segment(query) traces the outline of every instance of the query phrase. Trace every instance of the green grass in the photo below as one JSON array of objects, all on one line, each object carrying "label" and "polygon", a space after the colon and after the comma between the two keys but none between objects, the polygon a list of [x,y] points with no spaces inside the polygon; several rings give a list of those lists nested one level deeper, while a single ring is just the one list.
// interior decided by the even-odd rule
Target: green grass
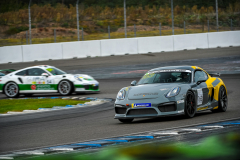
[{"label": "green grass", "polygon": [[35,110],[39,108],[51,108],[54,106],[58,106],[75,105],[81,103],[90,102],[88,101],[73,100],[57,99],[12,99],[8,99],[6,100],[0,100],[0,113],[6,113],[9,111],[16,111],[31,110]]}]

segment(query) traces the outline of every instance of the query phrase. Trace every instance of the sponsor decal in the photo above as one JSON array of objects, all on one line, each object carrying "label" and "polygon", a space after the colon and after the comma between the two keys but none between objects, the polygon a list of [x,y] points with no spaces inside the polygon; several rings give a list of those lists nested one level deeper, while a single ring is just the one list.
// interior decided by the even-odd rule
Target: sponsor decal
[{"label": "sponsor decal", "polygon": [[79,91],[85,91],[85,89],[83,88],[77,88],[74,90]]},{"label": "sponsor decal", "polygon": [[197,89],[198,96],[197,105],[201,105],[203,101],[203,94],[202,89]]},{"label": "sponsor decal", "polygon": [[142,93],[132,95],[134,96],[140,96],[145,95],[143,96],[150,95],[158,95],[158,93],[154,92],[156,93]]},{"label": "sponsor decal", "polygon": [[180,100],[176,102],[179,103],[177,104],[184,103],[184,100]]},{"label": "sponsor decal", "polygon": [[204,110],[208,108],[208,105],[207,107],[203,107],[197,108],[197,111]]},{"label": "sponsor decal", "polygon": [[151,103],[133,103],[132,106],[132,108],[139,107],[151,107]]},{"label": "sponsor decal", "polygon": [[36,90],[36,85],[31,85],[31,89],[33,90]]}]

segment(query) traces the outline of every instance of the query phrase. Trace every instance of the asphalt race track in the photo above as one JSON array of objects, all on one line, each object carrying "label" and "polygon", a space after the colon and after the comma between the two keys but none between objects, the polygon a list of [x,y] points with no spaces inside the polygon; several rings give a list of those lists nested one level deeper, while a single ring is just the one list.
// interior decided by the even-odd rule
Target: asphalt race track
[{"label": "asphalt race track", "polygon": [[[39,114],[34,115],[34,120],[29,117],[29,120],[21,121],[21,117],[16,117],[14,121],[10,123],[0,118],[0,153],[17,150],[42,147],[47,146],[54,146],[67,143],[76,142],[115,136],[146,131],[176,127],[194,124],[210,122],[240,117],[240,64],[240,47],[233,47],[229,48],[222,48],[202,50],[187,51],[160,53],[153,53],[141,55],[131,55],[121,56],[101,57],[82,59],[61,60],[57,61],[31,62],[11,64],[1,64],[0,69],[11,68],[19,69],[33,65],[46,64],[53,65],[70,73],[79,72],[87,73],[95,77],[100,82],[101,94],[87,94],[71,95],[75,96],[109,98],[115,98],[117,93],[121,87],[129,86],[131,81],[135,79],[138,80],[145,71],[157,66],[176,65],[197,65],[208,71],[224,73],[221,77],[227,86],[229,103],[227,112],[223,113],[214,113],[207,111],[199,113],[192,119],[187,119],[183,116],[167,117],[144,119],[136,119],[130,124],[123,124],[113,118],[114,114],[113,102],[102,105],[84,109],[80,108],[74,112],[70,110],[66,110],[60,114],[54,115],[44,118],[39,118]],[[46,96],[59,96],[59,94],[49,94]],[[7,98],[1,94],[0,97],[2,99]],[[44,96],[42,95],[33,95],[36,96]]]}]

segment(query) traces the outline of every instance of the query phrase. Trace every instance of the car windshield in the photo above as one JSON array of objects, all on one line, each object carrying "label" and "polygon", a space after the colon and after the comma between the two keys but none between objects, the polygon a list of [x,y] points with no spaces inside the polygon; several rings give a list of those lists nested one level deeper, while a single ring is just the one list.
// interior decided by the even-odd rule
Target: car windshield
[{"label": "car windshield", "polygon": [[51,73],[51,74],[56,75],[62,75],[67,73],[59,69],[54,67],[50,67],[50,68],[45,69]]},{"label": "car windshield", "polygon": [[191,71],[189,70],[158,70],[160,71],[149,72],[144,75],[138,83],[138,85],[146,84],[161,83],[190,83],[191,81]]}]

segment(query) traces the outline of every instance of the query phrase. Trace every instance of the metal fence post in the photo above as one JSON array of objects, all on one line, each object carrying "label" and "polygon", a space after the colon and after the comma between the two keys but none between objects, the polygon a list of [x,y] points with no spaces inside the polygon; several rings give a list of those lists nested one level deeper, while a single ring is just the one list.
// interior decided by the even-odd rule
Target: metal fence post
[{"label": "metal fence post", "polygon": [[82,41],[84,41],[84,32],[82,27]]},{"label": "metal fence post", "polygon": [[54,29],[54,43],[56,43],[56,29]]},{"label": "metal fence post", "polygon": [[209,20],[207,20],[208,29],[208,33],[210,31],[209,24]]},{"label": "metal fence post", "polygon": [[28,31],[26,31],[26,44],[28,44]]},{"label": "metal fence post", "polygon": [[186,34],[185,24],[185,20],[184,23],[184,34]]},{"label": "metal fence post", "polygon": [[233,30],[232,27],[232,18],[231,21],[231,32]]},{"label": "metal fence post", "polygon": [[134,23],[134,35],[136,38],[136,25]]},{"label": "metal fence post", "polygon": [[218,0],[216,0],[216,21],[217,25],[216,23],[217,27],[217,33],[219,30],[218,17]]},{"label": "metal fence post", "polygon": [[108,37],[110,40],[110,26],[108,24]]},{"label": "metal fence post", "polygon": [[31,12],[30,8],[31,4],[31,0],[29,2],[28,10],[29,14],[29,44],[32,44],[31,37]]},{"label": "metal fence post", "polygon": [[124,26],[125,34],[125,38],[127,38],[127,28],[126,15],[126,0],[124,0]]},{"label": "metal fence post", "polygon": [[160,37],[161,35],[161,23],[159,23],[159,27]]},{"label": "metal fence post", "polygon": [[172,33],[174,36],[174,21],[173,8],[173,0],[171,0],[171,7],[172,21]]},{"label": "metal fence post", "polygon": [[78,6],[79,0],[77,0],[76,7],[76,12],[77,16],[76,14],[77,18],[77,30],[78,42],[80,40],[79,33],[79,13]]}]

